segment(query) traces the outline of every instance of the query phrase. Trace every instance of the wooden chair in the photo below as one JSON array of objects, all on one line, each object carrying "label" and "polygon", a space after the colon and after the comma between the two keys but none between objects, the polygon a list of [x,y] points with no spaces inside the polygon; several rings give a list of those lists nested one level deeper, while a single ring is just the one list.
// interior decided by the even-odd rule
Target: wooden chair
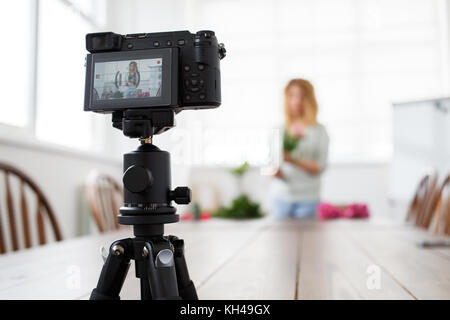
[{"label": "wooden chair", "polygon": [[431,224],[430,229],[436,234],[450,235],[450,175],[449,173],[442,183],[437,201],[433,211],[432,223]]},{"label": "wooden chair", "polygon": [[416,224],[417,226],[422,227],[428,229],[430,226],[441,196],[442,186],[438,182],[438,175],[434,173],[428,186],[428,190],[424,205],[423,204],[423,209],[419,218],[419,220]]},{"label": "wooden chair", "polygon": [[434,203],[436,200],[438,190],[437,187],[437,175],[436,171],[432,170],[426,174],[420,181],[412,201],[409,207],[407,216],[406,220],[411,221],[417,226],[425,227],[431,219],[430,214],[426,211],[429,210],[431,205],[430,203]]},{"label": "wooden chair", "polygon": [[[29,248],[33,246],[32,227],[29,215],[29,209],[35,206],[35,216],[37,227],[37,238],[39,246],[47,242],[46,235],[45,221],[48,220],[56,241],[62,240],[62,236],[53,210],[49,202],[37,184],[27,175],[20,170],[10,165],[4,163],[0,163],[0,172],[4,177],[4,202],[0,198],[0,254],[7,253],[7,243],[4,236],[9,234],[11,251],[16,251],[20,249],[20,240],[23,236],[23,248]],[[16,209],[15,200],[17,200],[15,189],[18,181],[18,200],[20,211],[20,216]],[[1,211],[4,207],[6,210],[9,229],[3,229],[8,227],[3,219]],[[29,201],[32,196],[35,200],[35,205]],[[18,236],[20,232],[18,228],[22,230],[22,236]],[[16,219],[21,218],[20,226]]]},{"label": "wooden chair", "polygon": [[117,217],[119,209],[123,202],[123,193],[122,188],[115,179],[105,174],[98,173],[97,171],[93,171],[88,176],[86,185],[87,197],[90,209],[98,228],[100,232],[115,230],[119,228],[119,224],[117,222]]}]

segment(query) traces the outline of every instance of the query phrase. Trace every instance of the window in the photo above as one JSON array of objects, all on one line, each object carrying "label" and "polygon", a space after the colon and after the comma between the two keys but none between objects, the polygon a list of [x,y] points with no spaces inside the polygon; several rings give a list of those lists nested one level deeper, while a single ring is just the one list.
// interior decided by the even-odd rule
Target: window
[{"label": "window", "polygon": [[3,46],[1,56],[1,63],[0,88],[2,88],[2,97],[0,117],[0,123],[22,128],[29,126],[32,120],[29,115],[32,108],[34,95],[34,55],[30,55],[30,52],[34,52],[35,22],[35,1],[29,0],[22,1],[0,1],[0,27],[7,36],[2,39]]},{"label": "window", "polygon": [[2,74],[0,78],[0,84],[4,91],[0,116],[0,124],[7,125],[8,131],[12,127],[17,127],[43,141],[80,149],[90,150],[102,143],[91,138],[98,135],[98,127],[103,128],[105,121],[94,115],[83,112],[84,83],[85,79],[84,59],[86,55],[85,46],[85,35],[89,32],[96,32],[106,20],[105,0],[84,1],[80,0],[65,0],[49,1],[25,0],[23,1],[1,1],[0,6],[0,27],[4,30],[8,30],[8,37],[2,40],[6,47],[2,51]]},{"label": "window", "polygon": [[[331,161],[387,161],[392,155],[392,121],[391,102],[440,96],[448,94],[447,17],[439,13],[445,11],[444,1],[410,0],[381,1],[377,0],[357,0],[279,1],[275,0],[225,1],[198,0],[190,18],[192,30],[200,30],[206,26],[216,32],[220,41],[225,43],[229,54],[221,63],[223,104],[219,109],[195,116],[207,129],[208,134],[198,135],[194,139],[203,141],[204,163],[216,163],[237,164],[247,157],[252,164],[262,164],[260,159],[267,159],[270,146],[270,129],[282,124],[282,89],[289,79],[295,77],[304,77],[311,80],[316,88],[320,108],[319,120],[326,125],[331,138],[330,153]],[[219,144],[210,138],[212,130],[222,137]]]},{"label": "window", "polygon": [[84,61],[86,55],[85,44],[85,35],[90,32],[94,32],[98,29],[93,11],[95,2],[78,1],[74,2],[62,1],[40,1],[39,16],[38,87],[36,129],[36,136],[41,140],[59,144],[79,149],[90,150],[94,147],[94,127],[93,122],[95,117],[92,113],[82,112],[83,108],[85,75]]}]

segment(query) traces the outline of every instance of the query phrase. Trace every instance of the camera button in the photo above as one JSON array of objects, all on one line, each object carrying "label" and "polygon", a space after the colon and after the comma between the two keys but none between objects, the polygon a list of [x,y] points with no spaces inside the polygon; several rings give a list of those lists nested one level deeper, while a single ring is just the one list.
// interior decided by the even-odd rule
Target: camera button
[{"label": "camera button", "polygon": [[197,77],[200,75],[197,73],[193,73],[192,72],[191,77]]},{"label": "camera button", "polygon": [[168,40],[166,43],[167,46],[172,46],[172,41]]},{"label": "camera button", "polygon": [[133,44],[131,43],[130,42],[127,46],[128,49],[132,49],[133,48]]},{"label": "camera button", "polygon": [[154,41],[153,45],[155,46],[153,47],[159,47],[160,45],[159,41]]},{"label": "camera button", "polygon": [[188,100],[192,99],[191,98],[191,97],[188,93],[186,96],[185,94],[185,99]]},{"label": "camera button", "polygon": [[202,100],[206,98],[205,94],[201,94],[200,93],[199,98]]},{"label": "camera button", "polygon": [[198,66],[198,70],[203,71],[205,68],[206,67],[202,64],[199,64]]},{"label": "camera button", "polygon": [[177,44],[181,46],[185,45],[185,40],[183,39],[181,39],[177,41]]},{"label": "camera button", "polygon": [[199,82],[197,79],[191,79],[191,83],[193,86],[197,86]]},{"label": "camera button", "polygon": [[184,68],[185,71],[188,72],[190,71],[190,66],[189,65],[185,65]]},{"label": "camera button", "polygon": [[194,93],[199,91],[201,89],[197,87],[191,87],[190,90],[191,92],[195,92]]}]

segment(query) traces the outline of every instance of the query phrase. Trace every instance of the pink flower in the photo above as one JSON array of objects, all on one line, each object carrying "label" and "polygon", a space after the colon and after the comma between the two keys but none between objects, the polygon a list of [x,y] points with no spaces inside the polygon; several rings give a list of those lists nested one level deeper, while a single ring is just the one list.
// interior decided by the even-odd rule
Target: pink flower
[{"label": "pink flower", "polygon": [[368,208],[366,204],[356,203],[351,204],[344,209],[339,208],[329,203],[321,202],[317,208],[317,214],[319,219],[322,220],[338,218],[367,218],[370,216]]}]

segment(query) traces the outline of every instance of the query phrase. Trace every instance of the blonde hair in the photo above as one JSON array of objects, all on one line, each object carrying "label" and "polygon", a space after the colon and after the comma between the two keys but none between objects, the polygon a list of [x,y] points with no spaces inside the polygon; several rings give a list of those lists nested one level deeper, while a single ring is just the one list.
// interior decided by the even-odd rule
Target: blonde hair
[{"label": "blonde hair", "polygon": [[317,124],[318,103],[316,99],[313,85],[307,80],[303,79],[291,79],[285,88],[284,92],[285,96],[284,106],[285,118],[285,124],[288,128],[294,121],[294,117],[291,116],[288,104],[288,91],[294,86],[300,88],[303,94],[303,100],[304,98],[302,114],[298,117],[308,125],[313,125]]}]

